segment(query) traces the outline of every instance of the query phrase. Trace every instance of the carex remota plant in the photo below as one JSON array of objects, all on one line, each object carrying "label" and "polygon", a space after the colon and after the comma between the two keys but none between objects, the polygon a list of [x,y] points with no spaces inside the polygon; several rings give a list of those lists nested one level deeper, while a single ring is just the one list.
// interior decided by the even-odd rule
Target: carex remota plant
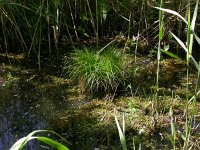
[{"label": "carex remota plant", "polygon": [[109,92],[114,91],[120,87],[121,85],[122,87],[125,80],[125,75],[124,68],[125,66],[122,52],[118,49],[108,48],[100,53],[96,52],[97,51],[90,49],[86,48],[83,50],[75,50],[75,52],[71,55],[73,59],[68,62],[68,60],[66,60],[68,64],[70,65],[66,66],[68,72],[71,79],[79,79],[80,82],[83,82],[83,87],[84,91],[90,91],[91,93],[100,92]]}]

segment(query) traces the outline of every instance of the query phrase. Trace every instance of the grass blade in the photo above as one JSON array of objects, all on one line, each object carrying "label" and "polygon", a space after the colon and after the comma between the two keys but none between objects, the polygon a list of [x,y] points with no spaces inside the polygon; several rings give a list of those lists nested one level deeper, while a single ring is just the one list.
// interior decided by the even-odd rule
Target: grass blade
[{"label": "grass blade", "polygon": [[9,149],[12,150],[19,150],[26,144],[24,144],[27,139],[27,137],[24,137],[20,139]]},{"label": "grass blade", "polygon": [[181,46],[185,51],[187,54],[188,52],[188,50],[184,43],[175,35],[170,31],[170,32],[172,35]]},{"label": "grass blade", "polygon": [[199,0],[197,0],[196,3],[196,4],[193,16],[191,24],[191,29],[190,27],[191,31],[193,31],[194,33],[195,24],[197,16],[198,8],[198,6]]},{"label": "grass blade", "polygon": [[163,11],[177,16],[183,20],[187,25],[188,23],[185,18],[183,18],[180,14],[175,11],[168,9],[157,7],[153,7],[155,8]]},{"label": "grass blade", "polygon": [[160,49],[162,50],[160,51],[171,57],[179,60],[182,60],[179,56],[175,55],[175,54],[165,50]]},{"label": "grass blade", "polygon": [[[188,36],[190,36],[189,39],[188,44],[189,42],[189,49],[188,47],[189,51],[189,54],[192,54],[193,44],[193,42],[194,34],[191,34],[195,32],[194,31],[197,15],[198,7],[199,0],[197,0],[196,3],[195,9],[193,15],[192,21],[191,24],[189,24],[189,22],[188,21],[188,25],[189,25],[191,26],[188,26],[188,30],[189,34]],[[187,13],[190,14],[190,13],[191,12]],[[190,16],[189,14],[188,16]],[[187,20],[189,21],[189,19]]]},{"label": "grass blade", "polygon": [[[176,40],[182,47],[185,51],[188,55],[188,49],[187,48],[181,40],[175,35],[171,32],[170,32],[172,35]],[[191,60],[192,60],[194,64],[198,71],[199,68],[199,65],[198,64],[194,58],[191,54],[189,54],[189,58],[191,58]]]},{"label": "grass blade", "polygon": [[[120,126],[117,117],[115,116],[115,121],[118,129],[118,132],[119,132],[119,137],[120,137],[120,140],[123,150],[127,150],[127,146],[126,146],[125,132],[123,132]],[[125,123],[124,123],[124,119],[123,119],[123,128],[125,128]],[[124,117],[123,118],[124,118]],[[123,130],[124,130],[124,129]]]},{"label": "grass blade", "polygon": [[61,144],[55,141],[48,138],[42,137],[34,137],[33,135],[39,132],[41,133],[42,132],[49,132],[54,134],[58,136],[65,141],[66,141],[66,140],[56,133],[52,131],[48,130],[36,130],[32,132],[28,135],[27,136],[20,139],[9,149],[12,150],[21,150],[27,142],[33,139],[37,139],[43,142],[59,149],[60,150],[69,150],[68,148]]},{"label": "grass blade", "polygon": [[194,32],[194,36],[200,46],[200,39]]},{"label": "grass blade", "polygon": [[69,149],[60,143],[57,142],[49,138],[45,137],[36,137],[32,136],[27,139],[27,137],[24,137],[17,141],[10,149],[11,150],[19,150],[23,148],[23,147],[20,146],[25,144],[23,144],[26,139],[26,143],[27,142],[31,140],[36,139],[45,143],[57,149],[58,150],[69,150]]},{"label": "grass blade", "polygon": [[49,138],[45,137],[36,137],[34,138],[45,143],[59,150],[70,150],[62,144],[55,141]]}]

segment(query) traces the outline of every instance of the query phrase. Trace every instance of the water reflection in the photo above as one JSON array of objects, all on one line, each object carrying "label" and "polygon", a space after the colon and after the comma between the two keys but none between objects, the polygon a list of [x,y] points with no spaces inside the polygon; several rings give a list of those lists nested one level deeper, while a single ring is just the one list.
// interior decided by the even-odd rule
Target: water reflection
[{"label": "water reflection", "polygon": [[[41,115],[36,115],[33,110],[34,105],[33,101],[29,100],[28,97],[25,96],[21,94],[9,89],[1,89],[0,96],[0,104],[1,102],[0,109],[0,150],[7,150],[20,138],[28,134],[34,130],[45,129],[46,126],[44,120]],[[37,141],[32,141],[27,144],[26,149],[30,150],[34,150],[38,149],[38,146]]]}]

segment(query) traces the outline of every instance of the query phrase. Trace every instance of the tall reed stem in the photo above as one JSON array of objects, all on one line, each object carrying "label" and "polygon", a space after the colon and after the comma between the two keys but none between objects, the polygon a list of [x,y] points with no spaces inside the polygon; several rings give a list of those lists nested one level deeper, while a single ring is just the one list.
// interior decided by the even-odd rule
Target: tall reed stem
[{"label": "tall reed stem", "polygon": [[[156,82],[156,99],[158,98],[159,86],[159,77],[160,63],[161,48],[161,41],[163,37],[163,11],[159,10],[159,40],[158,44],[157,57],[157,67]],[[163,6],[163,0],[161,0],[160,3],[160,8],[164,7]]]},{"label": "tall reed stem", "polygon": [[99,35],[98,37],[99,31],[99,24],[98,26],[99,18],[99,11],[98,4],[98,0],[96,0],[96,44],[98,48],[99,42],[98,44],[99,40]]}]

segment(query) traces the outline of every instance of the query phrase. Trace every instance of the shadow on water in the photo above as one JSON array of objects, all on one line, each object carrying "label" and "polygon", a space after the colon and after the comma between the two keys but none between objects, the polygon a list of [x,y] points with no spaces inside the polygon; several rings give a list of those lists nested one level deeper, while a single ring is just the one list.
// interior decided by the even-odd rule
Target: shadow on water
[{"label": "shadow on water", "polygon": [[[8,77],[4,74],[15,74],[10,69],[9,71],[1,73],[0,80],[0,150],[7,150],[18,140],[23,137],[27,135],[31,132],[35,130],[48,129],[52,129],[50,123],[52,118],[56,117],[56,113],[58,113],[62,107],[67,104],[60,104],[62,95],[62,87],[58,91],[53,85],[48,88],[42,86],[39,88],[34,85],[34,83],[30,82],[30,78],[33,79],[34,75],[30,77],[25,76],[17,77],[17,78],[11,75]],[[47,149],[46,146],[39,142],[33,140],[27,144],[26,149],[31,150],[42,149]],[[45,82],[47,81],[44,79],[37,79],[38,83],[41,80]]]},{"label": "shadow on water", "polygon": [[[66,85],[53,85],[49,84],[48,86],[42,84],[36,87],[33,83],[23,81],[25,80],[17,79],[10,82],[8,87],[2,82],[0,89],[0,128],[0,150],[7,150],[18,140],[23,137],[27,135],[31,132],[35,130],[47,129],[52,130],[58,133],[70,142],[74,146],[70,149],[77,149],[77,145],[80,146],[76,139],[80,133],[75,130],[81,126],[77,127],[77,122],[83,122],[85,123],[90,120],[90,123],[94,121],[91,116],[86,116],[88,115],[76,110],[81,106],[90,101],[88,99],[84,100],[81,98],[73,98],[72,97],[70,101],[66,96]],[[26,145],[26,149],[30,150],[47,149],[51,149],[50,147],[44,144],[37,141],[33,140]],[[58,137],[55,137],[51,135],[43,135],[46,136],[50,136],[50,138],[56,139],[60,142]],[[46,82],[44,78],[42,79],[37,79],[37,81],[42,82]],[[6,79],[1,78],[6,82]],[[67,145],[68,147],[72,145]]]},{"label": "shadow on water", "polygon": [[[20,138],[28,134],[34,130],[38,129],[42,129],[46,128],[46,126],[43,117],[34,113],[32,103],[33,105],[33,102],[27,98],[23,97],[20,93],[16,93],[14,90],[8,89],[3,89],[2,87],[0,95],[1,102],[0,109],[0,138],[0,149],[3,150],[7,150]],[[29,142],[29,144],[25,147],[28,149],[32,150],[37,149],[37,144],[34,142]]]}]

